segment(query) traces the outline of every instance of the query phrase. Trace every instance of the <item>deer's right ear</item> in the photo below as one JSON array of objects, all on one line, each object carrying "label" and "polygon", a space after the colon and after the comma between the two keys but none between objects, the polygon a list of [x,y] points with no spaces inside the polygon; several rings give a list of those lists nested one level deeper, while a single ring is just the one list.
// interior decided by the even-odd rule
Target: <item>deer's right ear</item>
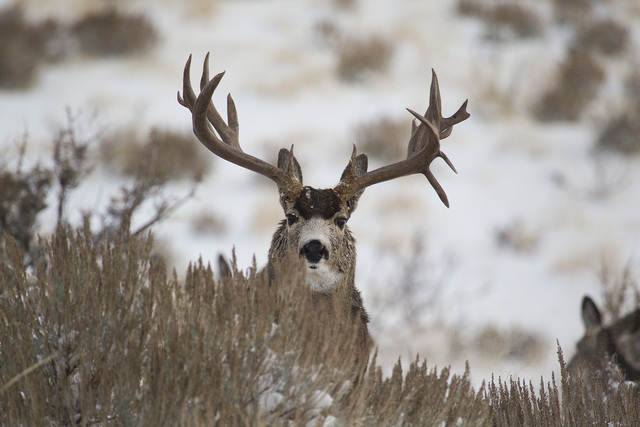
[{"label": "deer's right ear", "polygon": [[[293,159],[293,175],[295,179],[299,181],[301,187],[303,183],[303,177],[301,168],[297,160],[293,155],[291,150],[281,148],[278,154],[277,168],[285,173],[289,170],[290,160]],[[279,187],[279,191],[281,198],[281,204],[283,204],[282,196],[284,195],[284,190]]]},{"label": "deer's right ear", "polygon": [[583,322],[586,330],[589,331],[595,330],[601,327],[602,323],[602,317],[600,311],[593,300],[588,296],[583,297],[581,312]]}]

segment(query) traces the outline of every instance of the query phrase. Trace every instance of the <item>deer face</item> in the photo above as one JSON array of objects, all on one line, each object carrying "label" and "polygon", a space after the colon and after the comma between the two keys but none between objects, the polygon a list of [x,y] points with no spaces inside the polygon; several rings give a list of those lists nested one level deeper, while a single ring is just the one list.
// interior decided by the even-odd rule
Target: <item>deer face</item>
[{"label": "deer face", "polygon": [[578,342],[576,354],[568,364],[568,368],[574,372],[580,372],[587,377],[591,372],[603,369],[608,361],[613,360],[618,366],[627,380],[636,381],[640,379],[640,309],[630,313],[608,326],[603,325],[601,313],[591,298],[585,296],[582,303],[582,318],[585,329],[585,336]]},{"label": "deer face", "polygon": [[[282,149],[278,155],[278,168],[283,171],[290,170],[294,178],[300,185],[300,190],[295,192],[287,191],[280,187],[280,202],[286,217],[274,235],[270,257],[284,257],[291,253],[295,253],[306,261],[306,275],[308,287],[317,292],[326,293],[344,283],[353,283],[355,271],[355,241],[347,226],[347,222],[356,207],[362,190],[347,199],[343,197],[334,189],[317,189],[307,186],[302,187],[302,171],[296,158],[289,151]],[[360,174],[367,170],[367,156],[359,156],[354,160],[353,169],[355,173]],[[343,173],[343,179],[349,168],[348,166]]]},{"label": "deer face", "polygon": [[304,187],[300,195],[294,200],[282,200],[284,212],[286,217],[281,226],[286,233],[288,250],[296,253],[306,261],[307,271],[307,283],[315,292],[325,292],[331,289],[347,275],[352,273],[349,266],[354,264],[355,250],[355,242],[346,224],[353,209],[349,209],[349,204],[342,202],[332,189],[315,189],[311,187]]}]

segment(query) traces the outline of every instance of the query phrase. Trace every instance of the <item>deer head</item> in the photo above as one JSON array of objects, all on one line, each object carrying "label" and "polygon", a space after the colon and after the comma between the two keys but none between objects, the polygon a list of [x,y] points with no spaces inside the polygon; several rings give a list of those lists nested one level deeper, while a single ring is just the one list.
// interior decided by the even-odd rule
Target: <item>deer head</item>
[{"label": "deer head", "polygon": [[577,342],[577,351],[567,366],[570,372],[587,377],[596,371],[603,370],[607,364],[611,361],[617,365],[626,380],[633,381],[640,381],[640,309],[637,309],[607,326],[603,324],[601,312],[590,297],[586,296],[582,300],[581,314],[583,323],[585,327],[585,335]]},{"label": "deer head", "polygon": [[200,83],[200,94],[196,97],[190,82],[191,55],[185,66],[183,78],[183,96],[178,93],[178,102],[191,111],[194,133],[202,144],[217,156],[273,180],[277,185],[285,218],[274,234],[269,254],[268,272],[271,280],[275,280],[273,267],[275,260],[293,253],[305,259],[307,270],[307,283],[317,296],[319,302],[325,302],[331,309],[337,302],[355,318],[360,318],[366,335],[367,316],[359,293],[354,285],[355,265],[355,240],[346,225],[365,189],[375,184],[413,174],[423,174],[433,187],[443,203],[449,206],[446,194],[429,169],[430,163],[439,156],[455,171],[452,164],[440,148],[440,141],[451,134],[454,125],[468,118],[465,101],[455,114],[447,118],[442,117],[440,93],[436,73],[432,73],[429,107],[424,115],[408,109],[414,117],[411,136],[408,144],[407,159],[368,172],[367,155],[358,153],[354,144],[351,157],[336,186],[327,190],[304,186],[301,168],[293,153],[293,148],[280,150],[276,167],[247,153],[240,148],[238,117],[232,96],[227,96],[227,122],[221,117],[212,101],[212,96],[224,73],[218,74],[209,81],[208,58],[207,54]]}]

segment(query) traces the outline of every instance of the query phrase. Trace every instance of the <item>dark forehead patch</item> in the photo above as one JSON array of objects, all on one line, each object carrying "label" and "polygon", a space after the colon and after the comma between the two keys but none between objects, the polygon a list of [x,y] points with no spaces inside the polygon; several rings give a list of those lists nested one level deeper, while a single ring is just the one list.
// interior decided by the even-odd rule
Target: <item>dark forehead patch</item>
[{"label": "dark forehead patch", "polygon": [[329,219],[342,209],[341,201],[336,194],[333,189],[315,189],[311,187],[304,187],[300,195],[295,202],[293,206],[302,217],[307,220],[315,216],[319,216],[325,219]]}]

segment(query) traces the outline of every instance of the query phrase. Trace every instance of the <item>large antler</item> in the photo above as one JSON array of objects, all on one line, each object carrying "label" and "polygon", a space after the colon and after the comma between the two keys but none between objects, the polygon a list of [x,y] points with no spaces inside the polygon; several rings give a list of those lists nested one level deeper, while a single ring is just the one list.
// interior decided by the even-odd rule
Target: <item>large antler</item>
[{"label": "large antler", "polygon": [[424,116],[410,109],[406,109],[420,122],[418,124],[414,121],[406,159],[371,171],[358,174],[356,170],[356,149],[355,144],[351,159],[341,181],[334,189],[342,200],[347,200],[372,185],[404,176],[420,173],[424,174],[437,193],[443,203],[449,208],[448,199],[443,189],[429,169],[430,164],[435,158],[440,157],[457,173],[453,165],[440,148],[440,140],[448,137],[451,133],[454,125],[463,121],[470,116],[466,109],[467,101],[464,102],[457,112],[448,118],[442,117],[440,92],[437,77],[432,69],[432,81],[430,91],[430,100],[428,108]]},{"label": "large antler", "polygon": [[[192,112],[193,131],[201,143],[214,154],[230,162],[269,178],[275,182],[284,194],[290,197],[294,197],[302,191],[302,185],[295,177],[293,154],[293,145],[289,153],[290,160],[286,171],[278,168],[258,158],[243,152],[239,142],[239,128],[237,112],[234,102],[230,94],[227,97],[227,123],[219,114],[212,101],[212,96],[224,74],[224,72],[218,74],[209,81],[209,53],[207,53],[203,67],[203,71],[200,83],[200,94],[196,97],[190,81],[190,69],[192,57],[190,54],[185,66],[183,77],[183,89],[184,99],[178,91],[178,102]],[[219,137],[214,133],[213,128],[218,133]]]}]

